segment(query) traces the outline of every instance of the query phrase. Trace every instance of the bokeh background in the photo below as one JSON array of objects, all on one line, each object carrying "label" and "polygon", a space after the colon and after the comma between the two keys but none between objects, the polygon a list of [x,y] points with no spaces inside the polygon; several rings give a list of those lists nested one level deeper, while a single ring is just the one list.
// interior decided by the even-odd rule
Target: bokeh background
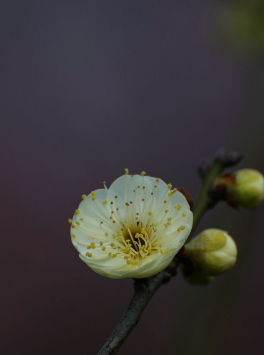
[{"label": "bokeh background", "polygon": [[[264,171],[263,151],[264,107],[263,38],[264,11],[262,1],[218,1],[214,0],[156,1],[47,0],[43,1],[1,0],[0,104],[1,214],[1,232],[0,265],[1,274],[0,309],[0,353],[6,355],[96,354],[121,317],[133,294],[132,280],[112,280],[96,275],[80,260],[70,241],[68,220],[77,207],[83,194],[101,187],[104,180],[109,184],[124,172],[127,166],[133,174],[145,171],[177,186],[184,186],[195,198],[200,186],[196,168],[202,158],[212,159],[219,147],[243,152],[245,157],[240,167],[252,167]],[[120,354],[200,354],[207,355],[260,353],[263,346],[264,311],[263,258],[264,239],[263,206],[254,211],[236,211],[222,204],[205,216],[197,231],[207,227],[227,229],[237,242],[239,255],[236,267],[207,287],[194,287],[184,282],[180,274],[159,290],[146,309],[139,323],[120,350]]]}]

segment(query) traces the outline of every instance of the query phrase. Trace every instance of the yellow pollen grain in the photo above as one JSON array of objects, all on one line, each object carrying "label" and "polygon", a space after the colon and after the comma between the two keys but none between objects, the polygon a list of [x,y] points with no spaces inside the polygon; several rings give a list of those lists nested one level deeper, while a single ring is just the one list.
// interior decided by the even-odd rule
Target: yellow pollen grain
[{"label": "yellow pollen grain", "polygon": [[82,221],[85,219],[81,218],[79,219]]},{"label": "yellow pollen grain", "polygon": [[109,244],[112,246],[110,247],[115,247],[115,244],[113,243]]},{"label": "yellow pollen grain", "polygon": [[108,201],[107,203],[107,200],[104,200],[103,203],[103,205],[107,205]]},{"label": "yellow pollen grain", "polygon": [[127,227],[129,228],[130,227],[130,223],[126,223]]},{"label": "yellow pollen grain", "polygon": [[94,197],[93,195],[92,200],[95,201],[96,199],[95,195]]},{"label": "yellow pollen grain", "polygon": [[179,210],[181,209],[181,205],[179,204],[173,207],[176,209]]},{"label": "yellow pollen grain", "polygon": [[103,185],[107,184],[106,183],[106,181],[103,181]]},{"label": "yellow pollen grain", "polygon": [[72,228],[75,228],[75,226],[76,225],[72,224]]},{"label": "yellow pollen grain", "polygon": [[141,176],[145,176],[146,174],[145,170],[144,172],[143,170],[141,173]]},{"label": "yellow pollen grain", "polygon": [[80,224],[77,220],[76,223],[77,225],[81,225]]},{"label": "yellow pollen grain", "polygon": [[108,236],[108,234],[109,233],[105,232],[105,236]]},{"label": "yellow pollen grain", "polygon": [[91,192],[92,196],[96,196],[96,192],[94,191]]},{"label": "yellow pollen grain", "polygon": [[173,193],[177,192],[177,188],[174,188],[173,191]]},{"label": "yellow pollen grain", "polygon": [[156,182],[159,182],[159,179],[156,179]]},{"label": "yellow pollen grain", "polygon": [[95,243],[92,242],[90,245],[90,248],[95,249],[96,247]]},{"label": "yellow pollen grain", "polygon": [[153,214],[152,211],[149,211],[148,214],[150,216]]},{"label": "yellow pollen grain", "polygon": [[86,256],[91,257],[92,257],[92,253],[88,252],[87,251]]},{"label": "yellow pollen grain", "polygon": [[167,200],[165,200],[164,202],[166,205],[167,201]]},{"label": "yellow pollen grain", "polygon": [[76,235],[74,234],[71,235],[73,236],[71,237],[76,238]]},{"label": "yellow pollen grain", "polygon": [[87,195],[83,194],[82,197],[82,198],[84,201],[87,197]]},{"label": "yellow pollen grain", "polygon": [[68,219],[69,224],[72,224],[72,219]]},{"label": "yellow pollen grain", "polygon": [[125,168],[125,173],[128,174],[129,174],[129,169],[127,168]]},{"label": "yellow pollen grain", "polygon": [[168,196],[170,196],[174,193],[170,192],[169,191]]},{"label": "yellow pollen grain", "polygon": [[133,176],[135,175],[131,175],[131,178],[135,177]]},{"label": "yellow pollen grain", "polygon": [[103,242],[101,240],[100,242],[100,246],[103,246]]},{"label": "yellow pollen grain", "polygon": [[166,208],[165,213],[168,213],[170,211],[167,209]]},{"label": "yellow pollen grain", "polygon": [[168,188],[171,189],[172,188],[172,184],[168,184]]},{"label": "yellow pollen grain", "polygon": [[111,251],[109,254],[108,252],[108,256],[111,257],[112,255]]},{"label": "yellow pollen grain", "polygon": [[106,247],[104,246],[102,246],[102,250],[105,251],[106,249]]},{"label": "yellow pollen grain", "polygon": [[186,216],[185,213],[182,213],[182,216],[185,217]]}]

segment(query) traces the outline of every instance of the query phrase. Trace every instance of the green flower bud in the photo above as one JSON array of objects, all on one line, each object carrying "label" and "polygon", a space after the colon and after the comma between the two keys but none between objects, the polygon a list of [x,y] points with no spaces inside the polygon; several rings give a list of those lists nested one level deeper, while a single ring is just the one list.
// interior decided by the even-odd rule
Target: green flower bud
[{"label": "green flower bud", "polygon": [[227,189],[226,193],[228,198],[232,199],[235,203],[242,207],[251,209],[257,207],[264,199],[264,178],[262,174],[258,171],[253,169],[243,169],[239,170],[232,174],[233,179],[230,180],[226,185]]},{"label": "green flower bud", "polygon": [[207,229],[197,236],[187,244],[185,246],[184,254],[191,260],[196,270],[207,275],[211,276],[218,275],[228,270],[234,266],[236,262],[237,258],[237,248],[234,240],[229,236],[227,232],[217,229]]},{"label": "green flower bud", "polygon": [[196,270],[195,270],[189,275],[184,273],[183,269],[182,272],[184,278],[189,284],[196,285],[206,285],[210,283],[214,280],[214,277],[207,275],[200,271]]}]

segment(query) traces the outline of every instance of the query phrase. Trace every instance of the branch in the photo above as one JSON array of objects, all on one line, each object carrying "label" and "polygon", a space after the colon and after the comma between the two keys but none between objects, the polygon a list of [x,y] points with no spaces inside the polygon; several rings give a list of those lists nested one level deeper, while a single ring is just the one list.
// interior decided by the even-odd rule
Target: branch
[{"label": "branch", "polygon": [[120,321],[116,327],[99,352],[98,355],[109,355],[116,354],[121,346],[132,330],[138,322],[143,311],[152,297],[156,291],[161,285],[170,281],[171,277],[176,274],[176,263],[174,260],[167,269],[158,274],[147,279],[136,279],[134,285],[135,289],[135,293],[127,309],[123,315]]},{"label": "branch", "polygon": [[[236,152],[226,153],[224,149],[220,149],[217,153],[213,162],[211,166],[203,160],[199,167],[199,173],[203,181],[202,186],[195,203],[193,209],[193,222],[192,233],[193,233],[197,225],[207,210],[211,209],[221,200],[215,195],[214,197],[209,195],[209,193],[211,186],[214,181],[226,168],[237,165],[242,159],[242,155]],[[186,242],[190,239],[191,235],[190,235]]]},{"label": "branch", "polygon": [[[166,269],[160,273],[147,279],[136,279],[134,284],[135,288],[135,293],[127,309],[116,327],[99,352],[98,355],[112,355],[116,354],[121,346],[132,330],[138,322],[142,313],[150,300],[159,287],[163,284],[169,282],[172,276],[176,275],[176,270],[179,264],[179,263],[175,258]],[[208,209],[213,208],[218,201],[216,197],[210,197],[208,193],[214,180],[222,173],[225,168],[236,165],[241,160],[242,156],[238,153],[227,153],[222,149],[217,154],[211,166],[203,161],[199,168],[199,173],[203,180],[203,184],[194,206],[193,212],[194,214],[193,231],[204,214]]]}]

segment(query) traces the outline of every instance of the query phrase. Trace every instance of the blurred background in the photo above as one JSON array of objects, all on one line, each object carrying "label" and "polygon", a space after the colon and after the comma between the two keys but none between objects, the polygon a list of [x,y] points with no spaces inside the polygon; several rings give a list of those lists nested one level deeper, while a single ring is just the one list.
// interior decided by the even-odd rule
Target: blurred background
[{"label": "blurred background", "polygon": [[[177,186],[184,186],[195,198],[200,188],[197,166],[202,158],[212,159],[219,147],[243,152],[245,157],[239,167],[251,167],[264,171],[263,149],[264,109],[264,4],[262,0],[218,1],[214,0],[156,1],[47,0],[43,1],[1,0],[0,106],[1,212],[1,230],[0,353],[5,355],[96,354],[119,320],[133,294],[133,280],[111,280],[95,274],[79,259],[77,251],[71,246],[68,221],[81,200],[81,195],[101,187],[104,180],[110,185],[128,167],[131,173],[147,172]],[[206,215],[196,232],[209,227],[227,229],[237,242],[239,255],[236,267],[207,287],[187,285],[180,274],[167,285],[160,288],[146,309],[139,323],[120,350],[119,354],[204,354],[244,354],[261,352],[264,321],[263,296],[264,204],[254,211],[242,210],[238,212],[221,203]]]}]

